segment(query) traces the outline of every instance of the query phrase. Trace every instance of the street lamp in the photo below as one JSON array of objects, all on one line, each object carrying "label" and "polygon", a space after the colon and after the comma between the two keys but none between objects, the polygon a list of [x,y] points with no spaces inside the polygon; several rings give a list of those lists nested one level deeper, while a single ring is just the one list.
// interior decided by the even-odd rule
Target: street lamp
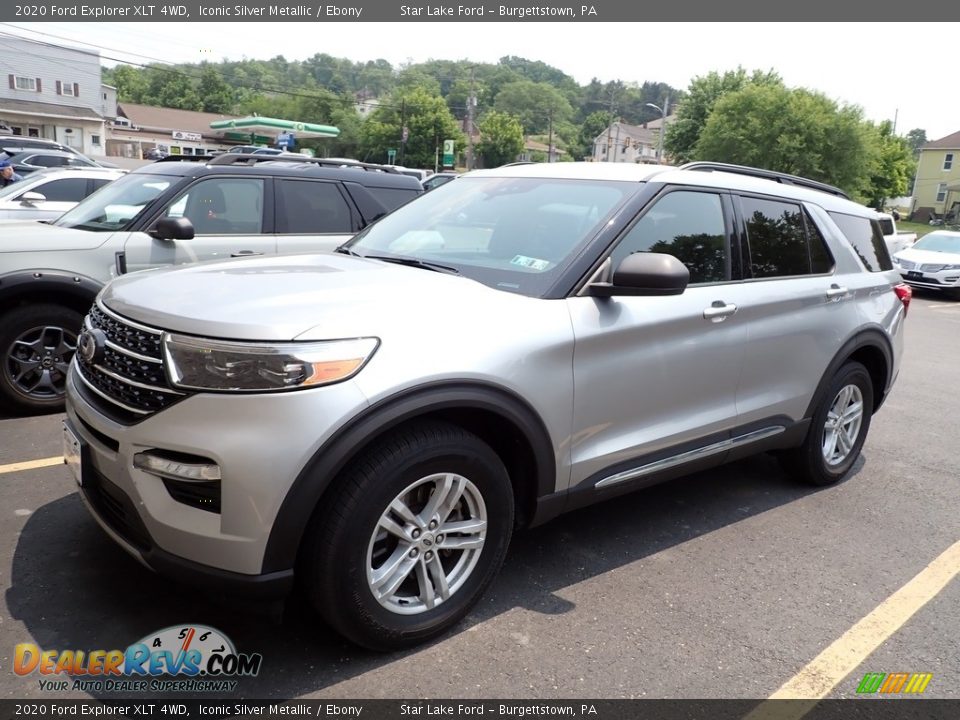
[{"label": "street lamp", "polygon": [[653,103],[646,103],[645,106],[653,108],[657,110],[661,113],[661,125],[659,131],[657,155],[657,163],[662,164],[662,157],[665,128],[665,119],[667,115],[669,107],[669,97],[665,100],[663,108]]}]

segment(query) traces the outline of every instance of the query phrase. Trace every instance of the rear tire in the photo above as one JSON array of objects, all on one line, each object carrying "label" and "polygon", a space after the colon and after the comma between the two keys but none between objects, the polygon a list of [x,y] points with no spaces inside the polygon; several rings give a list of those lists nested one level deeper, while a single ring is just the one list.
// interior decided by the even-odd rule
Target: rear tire
[{"label": "rear tire", "polygon": [[840,368],[814,412],[806,439],[799,448],[780,454],[781,465],[787,473],[804,482],[817,486],[829,486],[841,480],[849,471],[859,456],[870,426],[873,408],[873,386],[869,373],[861,363],[850,361]]},{"label": "rear tire", "polygon": [[9,409],[23,413],[37,413],[63,410],[65,390],[67,370],[75,352],[83,320],[80,314],[71,309],[55,305],[24,305],[9,311],[0,318],[0,402]]},{"label": "rear tire", "polygon": [[499,571],[506,553],[514,522],[513,494],[507,470],[495,452],[479,438],[457,426],[439,422],[428,422],[397,431],[380,441],[338,479],[336,489],[312,523],[305,538],[300,571],[310,603],[334,629],[357,644],[375,650],[395,650],[415,645],[441,634],[464,617]]}]

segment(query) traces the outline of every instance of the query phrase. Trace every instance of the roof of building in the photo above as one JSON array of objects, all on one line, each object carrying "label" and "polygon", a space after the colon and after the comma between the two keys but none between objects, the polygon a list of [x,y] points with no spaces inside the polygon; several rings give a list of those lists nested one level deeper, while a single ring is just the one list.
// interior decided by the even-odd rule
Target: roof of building
[{"label": "roof of building", "polygon": [[235,119],[239,116],[214,113],[210,113],[151,106],[122,102],[117,104],[121,115],[130,120],[131,124],[143,129],[170,130],[203,134],[209,136],[219,136],[219,132],[211,130],[210,122]]},{"label": "roof of building", "polygon": [[929,142],[922,146],[921,150],[944,149],[960,149],[960,131],[936,140]]},{"label": "roof of building", "polygon": [[648,127],[632,125],[620,122],[614,122],[606,129],[595,138],[594,142],[606,142],[608,139],[613,142],[623,142],[628,139],[633,140],[635,144],[655,145],[658,141],[659,131]]},{"label": "roof of building", "polygon": [[3,112],[8,113],[16,113],[85,120],[99,121],[103,119],[102,114],[91,108],[23,100],[3,99]]}]

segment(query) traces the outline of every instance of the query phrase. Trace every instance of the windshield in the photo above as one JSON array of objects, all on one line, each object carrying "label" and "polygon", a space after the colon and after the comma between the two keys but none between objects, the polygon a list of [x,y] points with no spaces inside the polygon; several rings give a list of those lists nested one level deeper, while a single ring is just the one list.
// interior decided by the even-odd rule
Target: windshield
[{"label": "windshield", "polygon": [[139,174],[133,173],[120,178],[108,184],[82,201],[75,207],[60,217],[53,225],[91,231],[113,231],[123,229],[135,220],[147,205],[170,187],[182,178],[152,174]]},{"label": "windshield", "polygon": [[960,254],[960,235],[952,235],[944,233],[933,232],[916,241],[912,248],[920,250],[924,250],[936,252],[953,253]]},{"label": "windshield", "polygon": [[360,255],[384,255],[418,259],[454,268],[461,274],[496,288],[532,296],[542,295],[598,229],[607,216],[639,187],[635,182],[533,178],[467,177],[442,186],[395,211],[370,227],[348,244],[350,251]]}]

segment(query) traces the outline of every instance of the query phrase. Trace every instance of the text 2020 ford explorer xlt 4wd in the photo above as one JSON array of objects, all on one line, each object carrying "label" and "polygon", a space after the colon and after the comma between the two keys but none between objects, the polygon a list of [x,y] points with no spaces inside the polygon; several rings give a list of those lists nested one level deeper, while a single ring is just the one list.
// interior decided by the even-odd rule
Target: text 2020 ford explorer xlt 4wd
[{"label": "text 2020 ford explorer xlt 4wd", "polygon": [[890,263],[874,212],[815,182],[736,167],[699,164],[678,169],[607,163],[514,166],[474,172],[425,195],[366,229],[337,253],[207,263],[119,278],[104,289],[87,319],[68,381],[65,453],[90,512],[117,542],[152,568],[191,581],[282,594],[292,589],[295,572],[315,609],[342,634],[370,648],[397,648],[435,636],[463,617],[498,571],[516,524],[537,524],[567,510],[755,452],[778,450],[790,472],[821,486],[841,480],[859,456],[871,419],[897,378],[909,292]]},{"label": "text 2020 ford explorer xlt 4wd", "polygon": [[153,163],[126,175],[92,195],[53,223],[5,223],[0,241],[0,404],[23,412],[62,408],[66,371],[75,349],[81,321],[102,285],[117,275],[147,268],[241,255],[264,255],[311,250],[332,250],[367,224],[423,192],[418,181],[380,166],[357,164],[349,167],[296,155],[270,157],[228,154],[221,157]]}]

